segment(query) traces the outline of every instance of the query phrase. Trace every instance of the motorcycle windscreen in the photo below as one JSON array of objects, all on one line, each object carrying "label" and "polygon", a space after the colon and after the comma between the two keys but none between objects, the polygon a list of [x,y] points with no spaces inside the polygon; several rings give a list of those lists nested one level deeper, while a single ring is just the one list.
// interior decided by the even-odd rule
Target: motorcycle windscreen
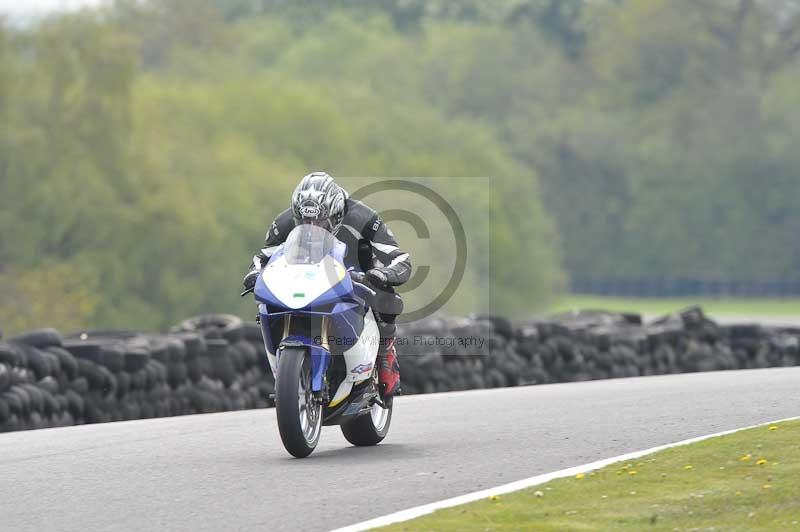
[{"label": "motorcycle windscreen", "polygon": [[318,226],[310,224],[301,224],[294,228],[287,237],[284,247],[284,254],[289,265],[305,265],[318,264],[332,251],[337,240],[330,232]]},{"label": "motorcycle windscreen", "polygon": [[281,255],[269,263],[262,275],[267,287],[284,306],[291,309],[302,309],[346,278],[345,266],[331,254],[337,241],[333,235],[324,229],[310,224],[296,226],[288,236]]}]

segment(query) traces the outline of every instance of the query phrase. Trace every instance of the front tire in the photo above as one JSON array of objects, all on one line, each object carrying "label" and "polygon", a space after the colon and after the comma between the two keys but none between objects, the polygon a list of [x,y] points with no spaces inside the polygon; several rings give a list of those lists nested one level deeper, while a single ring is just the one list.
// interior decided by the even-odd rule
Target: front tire
[{"label": "front tire", "polygon": [[391,421],[393,408],[393,402],[385,409],[377,404],[373,405],[369,413],[363,414],[348,422],[341,425],[341,429],[344,436],[350,443],[356,446],[373,446],[378,444],[387,436]]},{"label": "front tire", "polygon": [[279,432],[285,449],[292,455],[298,458],[306,457],[312,453],[320,439],[322,422],[322,406],[314,400],[311,388],[311,359],[305,348],[284,348],[280,356],[276,382],[276,410]]}]

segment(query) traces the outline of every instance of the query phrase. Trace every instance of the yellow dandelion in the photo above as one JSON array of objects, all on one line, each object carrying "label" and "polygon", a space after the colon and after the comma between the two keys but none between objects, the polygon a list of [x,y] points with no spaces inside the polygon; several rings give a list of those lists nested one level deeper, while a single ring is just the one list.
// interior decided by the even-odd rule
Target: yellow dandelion
[{"label": "yellow dandelion", "polygon": [[575,477],[577,480],[581,480],[584,479],[585,475],[584,473],[579,473],[575,475]]},{"label": "yellow dandelion", "polygon": [[765,484],[761,487],[765,490],[769,490],[772,486],[769,484]]},{"label": "yellow dandelion", "polygon": [[770,431],[774,431],[778,429],[778,426],[774,425],[770,426],[769,429]]},{"label": "yellow dandelion", "polygon": [[495,501],[499,500],[500,498],[500,497],[496,495],[492,495],[491,497],[490,495],[490,500]]},{"label": "yellow dandelion", "polygon": [[637,474],[637,471],[636,470],[632,470],[627,473],[632,476]]},{"label": "yellow dandelion", "polygon": [[688,465],[684,466],[684,469],[687,470],[692,470],[693,468],[693,466],[691,465]]},{"label": "yellow dandelion", "polygon": [[763,459],[759,459],[756,463],[758,465],[763,465],[767,463],[767,460],[762,458]]},{"label": "yellow dandelion", "polygon": [[741,491],[737,491],[735,494],[736,496],[740,496],[742,495]]},{"label": "yellow dandelion", "polygon": [[739,458],[740,461],[748,461],[752,458],[751,454],[746,454]]}]

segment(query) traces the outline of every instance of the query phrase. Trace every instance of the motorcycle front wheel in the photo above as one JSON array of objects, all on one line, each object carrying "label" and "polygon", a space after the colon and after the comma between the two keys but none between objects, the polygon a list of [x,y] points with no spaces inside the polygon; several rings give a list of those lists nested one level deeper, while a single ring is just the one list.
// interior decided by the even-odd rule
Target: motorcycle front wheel
[{"label": "motorcycle front wheel", "polygon": [[295,457],[302,458],[311,454],[319,441],[322,424],[322,405],[314,400],[311,384],[311,359],[305,348],[284,348],[280,356],[276,381],[275,406],[280,437],[286,450]]}]

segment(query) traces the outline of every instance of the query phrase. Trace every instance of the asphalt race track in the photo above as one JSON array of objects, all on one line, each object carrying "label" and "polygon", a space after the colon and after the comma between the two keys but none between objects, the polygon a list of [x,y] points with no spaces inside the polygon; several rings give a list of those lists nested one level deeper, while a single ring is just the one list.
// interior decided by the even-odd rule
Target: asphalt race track
[{"label": "asphalt race track", "polygon": [[635,378],[405,397],[398,399],[392,429],[385,443],[373,448],[350,448],[336,427],[325,427],[319,449],[308,459],[291,459],[281,447],[273,410],[256,410],[0,434],[0,529],[17,531],[242,530],[327,530],[391,512],[587,462],[723,430],[800,415],[800,367]]}]

